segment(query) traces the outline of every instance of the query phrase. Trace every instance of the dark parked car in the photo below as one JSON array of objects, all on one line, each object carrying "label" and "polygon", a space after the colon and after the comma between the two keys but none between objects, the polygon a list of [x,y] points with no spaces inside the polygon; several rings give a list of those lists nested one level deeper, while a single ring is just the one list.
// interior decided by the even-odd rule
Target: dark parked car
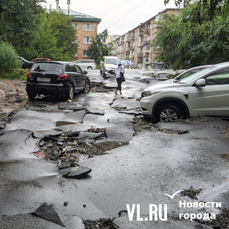
[{"label": "dark parked car", "polygon": [[30,61],[32,62],[49,62],[52,60],[49,58],[35,58]]},{"label": "dark parked car", "polygon": [[24,69],[31,69],[32,65],[33,67],[34,62],[29,61],[23,58],[24,57],[19,57],[19,61],[20,61],[22,65],[20,66]]},{"label": "dark parked car", "polygon": [[67,100],[68,99],[73,99],[75,93],[82,91],[88,93],[90,90],[90,79],[85,75],[89,72],[85,71],[81,71],[83,70],[73,62],[41,62],[39,63],[35,63],[31,69],[29,73],[27,73],[27,79],[26,90],[28,95],[30,99],[34,99],[34,97],[38,94],[48,95],[53,96],[60,96]]}]

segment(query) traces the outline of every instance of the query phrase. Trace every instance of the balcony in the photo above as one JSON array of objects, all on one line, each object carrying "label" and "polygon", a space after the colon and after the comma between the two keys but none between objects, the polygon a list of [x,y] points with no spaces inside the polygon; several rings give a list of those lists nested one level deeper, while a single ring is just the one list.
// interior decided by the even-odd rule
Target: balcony
[{"label": "balcony", "polygon": [[146,58],[148,59],[145,59],[144,63],[146,64],[150,64],[151,63],[150,58]]},{"label": "balcony", "polygon": [[144,29],[143,28],[139,28],[139,35],[144,35]]},{"label": "balcony", "polygon": [[147,50],[143,52],[143,56],[146,57],[150,56],[149,55],[149,50]]},{"label": "balcony", "polygon": [[138,46],[143,46],[143,42],[141,40],[139,43],[138,41]]},{"label": "balcony", "polygon": [[131,41],[129,40],[131,39],[129,33],[126,37],[125,41],[127,42]]},{"label": "balcony", "polygon": [[124,40],[120,40],[119,43],[119,45],[123,45],[124,44]]}]

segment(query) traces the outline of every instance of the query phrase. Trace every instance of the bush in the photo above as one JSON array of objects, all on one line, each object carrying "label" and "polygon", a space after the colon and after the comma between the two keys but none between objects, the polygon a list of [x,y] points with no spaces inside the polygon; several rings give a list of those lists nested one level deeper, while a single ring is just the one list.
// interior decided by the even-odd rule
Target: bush
[{"label": "bush", "polygon": [[21,68],[16,68],[18,69],[13,69],[9,71],[5,72],[1,72],[0,77],[0,79],[4,79],[17,80],[26,80],[27,71],[26,70]]},{"label": "bush", "polygon": [[17,52],[16,51],[12,45],[8,43],[2,42],[0,44],[0,72],[7,72],[13,69],[17,68],[21,65],[19,61]]}]

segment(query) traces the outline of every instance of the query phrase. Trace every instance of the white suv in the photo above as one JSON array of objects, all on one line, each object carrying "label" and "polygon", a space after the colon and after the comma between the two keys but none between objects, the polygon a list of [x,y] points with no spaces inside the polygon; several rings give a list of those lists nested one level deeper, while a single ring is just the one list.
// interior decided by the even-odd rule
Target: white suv
[{"label": "white suv", "polygon": [[120,59],[118,57],[114,56],[103,56],[103,57],[100,62],[100,72],[104,78],[108,75],[114,75],[115,73],[115,67],[116,69],[118,65],[117,64],[119,60],[120,62]]},{"label": "white suv", "polygon": [[208,116],[220,116],[229,117],[229,62],[213,65],[179,80],[170,81],[156,84],[145,89],[142,93],[141,99],[140,101],[142,112],[145,118],[152,118],[153,121],[172,122],[181,117],[195,116],[199,116],[203,115]]},{"label": "white suv", "polygon": [[76,60],[75,63],[79,66],[80,66],[82,70],[87,70],[85,69],[89,70],[96,69],[96,64],[94,60],[90,59],[78,59],[80,60]]}]

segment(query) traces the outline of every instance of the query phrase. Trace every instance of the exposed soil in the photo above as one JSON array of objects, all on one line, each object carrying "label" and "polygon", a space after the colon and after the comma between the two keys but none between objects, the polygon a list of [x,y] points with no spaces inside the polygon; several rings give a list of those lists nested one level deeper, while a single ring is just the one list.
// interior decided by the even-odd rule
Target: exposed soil
[{"label": "exposed soil", "polygon": [[0,118],[4,117],[9,114],[14,110],[18,108],[25,100],[26,103],[27,98],[27,94],[25,89],[26,87],[26,83],[25,81],[15,80],[7,80],[1,79],[0,82]]}]

